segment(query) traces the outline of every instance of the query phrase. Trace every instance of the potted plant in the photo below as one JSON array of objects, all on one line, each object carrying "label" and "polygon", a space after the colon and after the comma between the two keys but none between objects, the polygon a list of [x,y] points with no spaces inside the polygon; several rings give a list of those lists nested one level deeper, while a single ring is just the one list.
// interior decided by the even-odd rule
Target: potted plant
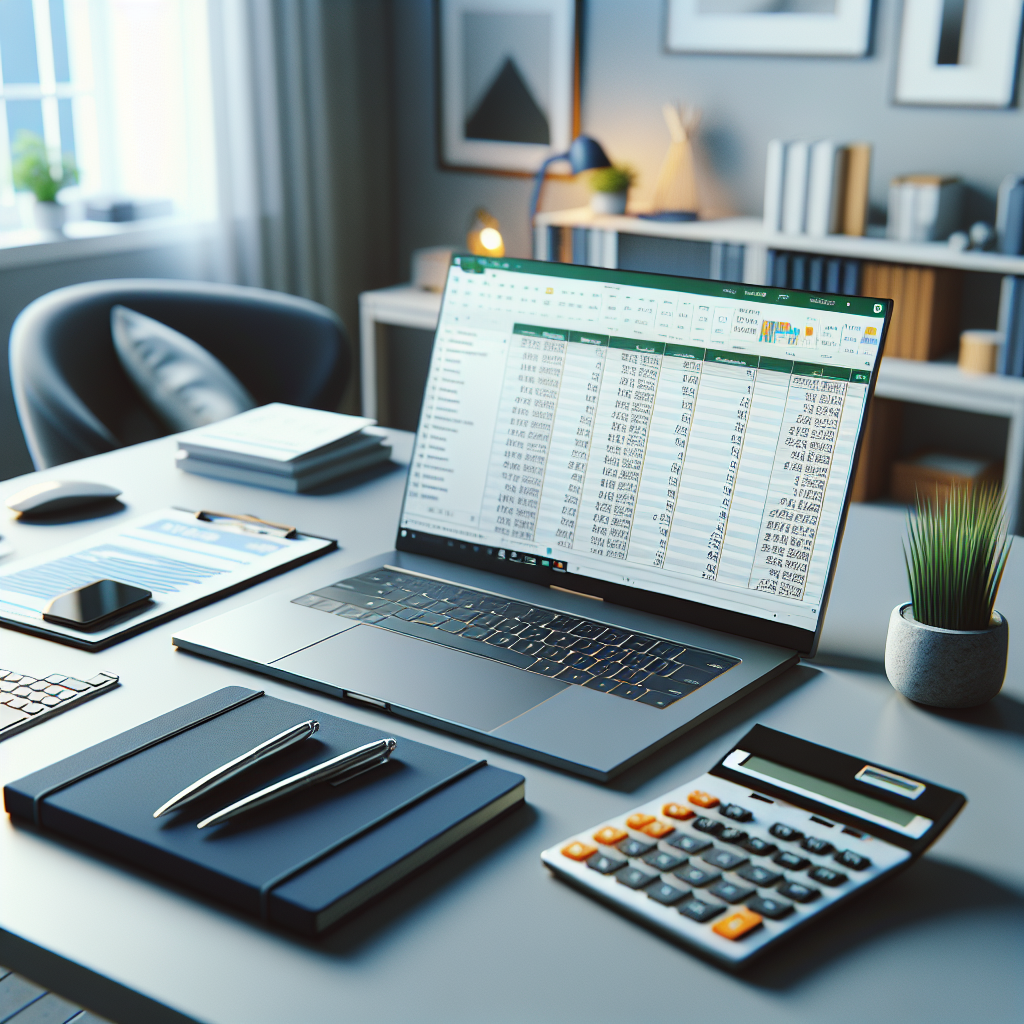
[{"label": "potted plant", "polygon": [[635,180],[635,173],[627,166],[611,166],[593,170],[589,180],[589,185],[593,193],[591,200],[591,208],[594,213],[603,214],[625,214],[628,190]]},{"label": "potted plant", "polygon": [[32,192],[35,197],[34,217],[37,228],[58,233],[62,228],[66,218],[66,209],[55,200],[60,189],[78,182],[78,172],[73,158],[66,153],[62,160],[59,176],[55,176],[43,139],[31,132],[21,131],[14,145],[13,150],[12,178],[15,188]]},{"label": "potted plant", "polygon": [[1008,640],[1008,622],[993,608],[1012,541],[1007,535],[1001,492],[992,485],[973,488],[953,487],[945,503],[916,501],[916,514],[908,515],[908,542],[904,552],[912,600],[895,608],[891,614],[885,650],[885,671],[893,686],[912,701],[939,707],[956,708],[971,707],[986,702],[998,693],[1005,677]]}]

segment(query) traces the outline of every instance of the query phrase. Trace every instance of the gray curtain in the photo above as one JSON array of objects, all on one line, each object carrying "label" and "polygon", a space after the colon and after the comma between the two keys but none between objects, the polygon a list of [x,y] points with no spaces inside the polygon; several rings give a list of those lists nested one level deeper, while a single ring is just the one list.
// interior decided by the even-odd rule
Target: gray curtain
[{"label": "gray curtain", "polygon": [[[209,0],[210,26],[224,277],[235,282],[286,291],[324,303],[342,316],[352,339],[358,338],[358,292],[395,281],[393,262],[390,3],[378,0]],[[352,409],[356,388],[351,387],[344,408]]]}]

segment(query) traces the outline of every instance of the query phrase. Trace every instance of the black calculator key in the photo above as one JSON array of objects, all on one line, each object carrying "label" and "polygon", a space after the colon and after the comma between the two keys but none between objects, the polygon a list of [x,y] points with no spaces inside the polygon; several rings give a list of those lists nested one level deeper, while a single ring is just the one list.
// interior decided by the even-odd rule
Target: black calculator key
[{"label": "black calculator key", "polygon": [[688,890],[681,889],[677,887],[664,882],[659,882],[658,884],[650,886],[646,891],[648,896],[660,903],[670,906],[676,904],[683,898],[688,895]]},{"label": "black calculator key", "polygon": [[594,658],[585,654],[574,652],[563,659],[565,665],[584,670],[591,668],[596,662]]},{"label": "black calculator key", "polygon": [[677,907],[679,912],[695,921],[702,923],[710,920],[722,912],[725,908],[720,905],[712,905],[691,897]]},{"label": "black calculator key", "polygon": [[758,837],[751,836],[742,844],[744,849],[753,854],[766,857],[771,856],[777,852],[778,847]]},{"label": "black calculator key", "polygon": [[736,845],[743,845],[748,838],[748,834],[740,829],[729,827],[725,827],[719,834],[719,838],[724,842]]},{"label": "black calculator key", "polygon": [[843,884],[848,880],[848,876],[843,873],[834,871],[825,867],[819,866],[810,869],[807,873],[809,877],[818,882],[831,887],[835,887]]},{"label": "black calculator key", "polygon": [[802,848],[812,853],[820,855],[827,855],[833,853],[835,848],[831,843],[826,840],[811,836],[806,836],[801,844]]},{"label": "black calculator key", "polygon": [[637,701],[660,709],[666,708],[681,698],[682,694],[678,694],[666,693],[655,690],[647,689],[637,699]]},{"label": "black calculator key", "polygon": [[658,877],[635,867],[628,866],[619,870],[615,876],[617,881],[633,889],[641,889],[648,885]]},{"label": "black calculator key", "polygon": [[620,869],[624,866],[624,862],[619,858],[613,858],[601,853],[594,853],[586,862],[588,867],[603,874],[610,874]]},{"label": "black calculator key", "polygon": [[686,858],[677,856],[661,850],[654,850],[642,858],[645,862],[658,870],[666,872],[674,870],[684,863]]},{"label": "black calculator key", "polygon": [[772,871],[762,866],[749,864],[739,868],[736,872],[738,876],[755,885],[763,887],[770,887],[776,885],[783,877],[781,873]]},{"label": "black calculator key", "polygon": [[482,639],[489,635],[491,630],[487,628],[474,625],[467,628],[462,635],[471,639]]},{"label": "black calculator key", "polygon": [[774,863],[788,869],[796,871],[805,869],[810,863],[809,860],[789,851],[782,851],[773,858]]},{"label": "black calculator key", "polygon": [[821,896],[820,890],[805,886],[795,882],[786,882],[778,887],[778,892],[782,895],[797,902],[805,903],[811,902]]},{"label": "black calculator key", "polygon": [[668,841],[668,844],[683,851],[688,854],[698,853],[711,845],[710,842],[699,837],[695,837],[684,833],[679,835]]},{"label": "black calculator key", "polygon": [[590,673],[569,667],[562,670],[557,677],[567,682],[577,684],[584,684],[591,680],[592,677]]},{"label": "black calculator key", "polygon": [[682,645],[667,641],[660,641],[651,648],[648,653],[657,657],[673,660],[677,657],[685,652],[686,648]]},{"label": "black calculator key", "polygon": [[628,838],[617,844],[617,848],[624,854],[629,857],[640,857],[647,853],[653,848],[655,844],[650,842],[643,842],[632,838]]},{"label": "black calculator key", "polygon": [[793,909],[792,905],[783,901],[772,898],[755,897],[747,901],[746,905],[748,909],[766,918],[773,920],[779,920],[789,915]]},{"label": "black calculator key", "polygon": [[726,850],[718,849],[712,849],[701,854],[701,858],[706,862],[722,870],[733,870],[737,867],[747,862],[747,858],[743,855]]},{"label": "black calculator key", "polygon": [[870,859],[857,854],[852,851],[842,851],[836,853],[834,860],[838,863],[852,870],[861,871],[871,867],[872,863]]},{"label": "black calculator key", "polygon": [[618,686],[609,692],[617,696],[630,700],[634,700],[647,692],[644,687],[631,683],[623,683]]},{"label": "black calculator key", "polygon": [[693,823],[693,827],[700,831],[715,835],[719,835],[725,827],[722,823],[706,817],[701,816],[696,818]]},{"label": "black calculator key", "polygon": [[696,887],[700,887],[711,883],[720,878],[720,872],[716,871],[710,871],[696,867],[692,865],[688,865],[675,871],[675,876],[690,885]]},{"label": "black calculator key", "polygon": [[572,629],[572,633],[583,638],[595,639],[607,632],[607,628],[594,623],[583,622]]},{"label": "black calculator key", "polygon": [[722,806],[719,811],[722,816],[738,822],[747,822],[753,820],[753,814],[749,810],[734,804],[728,804]]},{"label": "black calculator key", "polygon": [[586,688],[596,689],[605,692],[609,692],[619,685],[618,680],[605,677],[591,677],[588,681],[583,684]]},{"label": "black calculator key", "polygon": [[803,838],[803,833],[784,824],[780,823],[775,823],[769,830],[774,837],[784,841],[797,842]]},{"label": "black calculator key", "polygon": [[740,886],[723,879],[710,887],[708,891],[713,895],[730,903],[743,902],[756,893],[753,888]]},{"label": "black calculator key", "polygon": [[[540,658],[529,667],[529,671],[548,676],[555,676],[563,667],[560,663],[547,660]],[[469,635],[469,630],[462,635]]]}]

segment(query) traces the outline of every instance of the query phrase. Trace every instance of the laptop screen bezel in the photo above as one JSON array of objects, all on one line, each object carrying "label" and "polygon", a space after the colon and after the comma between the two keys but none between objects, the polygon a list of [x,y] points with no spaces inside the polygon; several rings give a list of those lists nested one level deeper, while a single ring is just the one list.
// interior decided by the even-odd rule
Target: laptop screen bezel
[{"label": "laptop screen bezel", "polygon": [[[877,355],[871,369],[866,400],[820,604],[815,630],[811,630],[697,602],[566,571],[555,574],[549,568],[493,558],[471,542],[402,530],[409,482],[403,493],[395,550],[424,555],[533,583],[564,590],[687,623],[794,650],[804,656],[812,656],[817,649],[834,578],[879,369],[892,316],[893,300],[866,296],[856,297],[884,305],[884,319]],[[633,283],[639,275],[648,279],[650,288],[670,286],[673,291],[687,290],[679,284],[691,282],[705,290],[709,280],[610,268],[579,268],[596,270],[603,280],[615,280],[608,275],[626,274]],[[846,301],[850,296],[786,288],[785,294]],[[563,266],[516,258],[515,264],[529,263],[541,268]],[[416,433],[410,464],[414,460],[423,422]],[[748,287],[739,282],[713,281],[713,285]],[[438,318],[439,327],[443,320],[447,281]],[[457,265],[453,255],[449,276]]]}]

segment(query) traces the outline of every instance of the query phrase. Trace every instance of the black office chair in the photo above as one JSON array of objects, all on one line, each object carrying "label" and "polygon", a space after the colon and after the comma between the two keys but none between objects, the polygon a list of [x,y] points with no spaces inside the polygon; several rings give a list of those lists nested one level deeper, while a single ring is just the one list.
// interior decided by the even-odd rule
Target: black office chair
[{"label": "black office chair", "polygon": [[322,409],[336,409],[349,374],[350,350],[343,323],[330,309],[306,299],[257,288],[186,281],[139,279],[123,279],[86,283],[58,289],[35,300],[20,313],[11,330],[9,351],[11,377],[17,412],[34,465],[41,469],[169,434],[169,430],[152,413],[120,365],[111,339],[110,310],[119,303],[168,325],[206,348],[236,375],[259,404],[275,401]]}]

